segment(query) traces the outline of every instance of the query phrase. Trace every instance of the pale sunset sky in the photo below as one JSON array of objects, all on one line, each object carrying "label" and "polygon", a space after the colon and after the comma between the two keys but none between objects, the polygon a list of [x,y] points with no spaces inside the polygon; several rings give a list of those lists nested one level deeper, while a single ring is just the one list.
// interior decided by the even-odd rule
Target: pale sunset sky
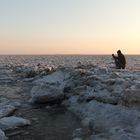
[{"label": "pale sunset sky", "polygon": [[140,0],[0,0],[0,54],[110,54],[115,53],[119,48],[125,54],[140,54]]}]

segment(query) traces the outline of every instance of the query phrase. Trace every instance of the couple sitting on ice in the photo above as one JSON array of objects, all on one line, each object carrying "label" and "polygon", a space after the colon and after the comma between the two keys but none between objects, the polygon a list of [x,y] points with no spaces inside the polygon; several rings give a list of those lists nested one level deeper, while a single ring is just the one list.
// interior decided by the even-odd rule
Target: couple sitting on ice
[{"label": "couple sitting on ice", "polygon": [[119,49],[117,52],[118,56],[114,56],[116,55],[112,54],[113,59],[114,57],[116,68],[119,69],[125,69],[126,61],[125,57],[121,52]]}]

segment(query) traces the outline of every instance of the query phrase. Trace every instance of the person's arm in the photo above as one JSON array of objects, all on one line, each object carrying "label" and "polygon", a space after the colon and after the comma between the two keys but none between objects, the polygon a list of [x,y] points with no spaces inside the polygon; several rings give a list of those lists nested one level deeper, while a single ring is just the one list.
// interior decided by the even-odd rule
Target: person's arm
[{"label": "person's arm", "polygon": [[115,59],[118,59],[118,57],[113,54],[112,53],[112,57]]}]

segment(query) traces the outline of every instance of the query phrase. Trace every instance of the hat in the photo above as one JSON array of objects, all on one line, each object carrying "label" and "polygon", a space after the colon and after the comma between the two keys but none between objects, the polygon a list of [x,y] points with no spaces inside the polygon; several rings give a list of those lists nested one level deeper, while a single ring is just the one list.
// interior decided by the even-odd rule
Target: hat
[{"label": "hat", "polygon": [[121,53],[120,49],[119,51],[118,49],[117,53]]}]

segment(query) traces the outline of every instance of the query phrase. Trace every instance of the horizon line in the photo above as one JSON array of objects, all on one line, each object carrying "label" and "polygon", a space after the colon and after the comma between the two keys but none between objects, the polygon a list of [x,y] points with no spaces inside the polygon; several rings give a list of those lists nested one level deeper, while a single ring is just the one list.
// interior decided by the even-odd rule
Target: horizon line
[{"label": "horizon line", "polygon": [[[54,55],[58,56],[63,55],[80,55],[78,56],[83,55],[113,55],[111,54],[65,54],[61,53],[63,54],[0,54],[0,56],[4,56],[8,55],[12,56],[17,55],[37,55],[35,56],[40,55]],[[126,55],[140,55],[140,54],[123,54]]]}]

